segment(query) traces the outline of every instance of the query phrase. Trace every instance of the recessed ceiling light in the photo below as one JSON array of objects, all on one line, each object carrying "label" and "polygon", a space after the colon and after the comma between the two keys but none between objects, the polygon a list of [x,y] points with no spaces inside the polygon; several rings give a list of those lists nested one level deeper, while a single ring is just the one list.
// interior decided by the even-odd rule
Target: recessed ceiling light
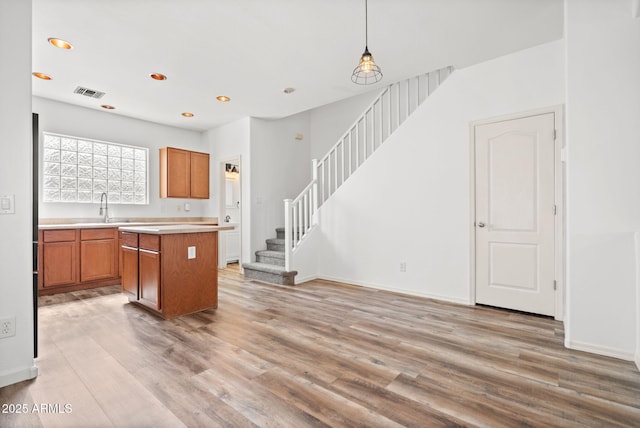
[{"label": "recessed ceiling light", "polygon": [[105,105],[101,105],[102,108],[109,110],[112,110],[116,108],[114,106],[103,104]]},{"label": "recessed ceiling light", "polygon": [[32,74],[33,76],[43,80],[52,80],[52,77],[44,73],[38,72],[33,72]]},{"label": "recessed ceiling light", "polygon": [[220,95],[222,96],[217,96],[216,99],[221,102],[226,102],[230,101],[230,98],[228,96]]},{"label": "recessed ceiling light", "polygon": [[56,47],[63,49],[69,50],[73,48],[73,46],[68,42],[64,40],[56,38],[48,38],[49,43]]},{"label": "recessed ceiling light", "polygon": [[296,89],[291,87],[287,87],[283,89],[283,92],[286,94],[290,94],[294,92],[295,90]]},{"label": "recessed ceiling light", "polygon": [[192,117],[195,115],[192,113],[188,112],[184,112],[180,114],[182,114],[182,116],[187,117]]},{"label": "recessed ceiling light", "polygon": [[167,80],[167,76],[163,74],[159,73],[152,73],[149,75],[152,79],[161,81],[166,80]]}]

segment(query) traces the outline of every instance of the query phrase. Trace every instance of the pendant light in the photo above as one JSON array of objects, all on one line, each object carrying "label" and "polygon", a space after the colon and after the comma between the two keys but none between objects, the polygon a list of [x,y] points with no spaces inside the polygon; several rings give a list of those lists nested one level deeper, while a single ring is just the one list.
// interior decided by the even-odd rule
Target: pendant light
[{"label": "pendant light", "polygon": [[368,0],[365,0],[365,49],[360,59],[359,65],[353,70],[351,79],[355,84],[367,85],[375,83],[382,79],[382,73],[380,67],[376,65],[372,56],[368,49]]}]

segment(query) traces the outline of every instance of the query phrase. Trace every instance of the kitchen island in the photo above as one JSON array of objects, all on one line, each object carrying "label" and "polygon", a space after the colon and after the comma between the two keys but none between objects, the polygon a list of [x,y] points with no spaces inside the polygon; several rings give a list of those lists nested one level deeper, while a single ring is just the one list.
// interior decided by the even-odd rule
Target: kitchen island
[{"label": "kitchen island", "polygon": [[217,307],[218,303],[218,231],[234,229],[232,226],[174,225],[163,226],[120,226],[122,259],[122,292],[128,295],[129,301],[140,306],[165,319]]}]

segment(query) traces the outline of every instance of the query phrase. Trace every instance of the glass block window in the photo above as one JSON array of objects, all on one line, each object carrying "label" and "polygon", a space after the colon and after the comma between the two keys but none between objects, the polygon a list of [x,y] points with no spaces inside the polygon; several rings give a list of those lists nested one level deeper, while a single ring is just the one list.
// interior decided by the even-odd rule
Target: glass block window
[{"label": "glass block window", "polygon": [[75,137],[59,135],[45,132],[42,159],[42,172],[43,202],[54,202],[99,203],[103,192],[107,193],[109,203],[120,204],[148,204],[148,148],[130,146]]}]

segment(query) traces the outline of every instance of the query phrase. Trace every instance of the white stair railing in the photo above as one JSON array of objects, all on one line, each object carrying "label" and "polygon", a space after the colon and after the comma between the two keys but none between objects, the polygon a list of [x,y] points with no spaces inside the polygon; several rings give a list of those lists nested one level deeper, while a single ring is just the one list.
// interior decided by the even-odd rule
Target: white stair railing
[{"label": "white stair railing", "polygon": [[291,255],[317,222],[317,210],[382,144],[454,70],[450,66],[438,70],[389,85],[381,92],[347,131],[320,161],[312,160],[312,182],[294,199],[285,199],[285,269],[290,270]]},{"label": "white stair railing", "polygon": [[290,271],[291,252],[310,231],[317,222],[318,198],[318,194],[317,159],[312,159],[312,181],[294,200],[288,199],[284,200],[285,206],[285,270]]}]

